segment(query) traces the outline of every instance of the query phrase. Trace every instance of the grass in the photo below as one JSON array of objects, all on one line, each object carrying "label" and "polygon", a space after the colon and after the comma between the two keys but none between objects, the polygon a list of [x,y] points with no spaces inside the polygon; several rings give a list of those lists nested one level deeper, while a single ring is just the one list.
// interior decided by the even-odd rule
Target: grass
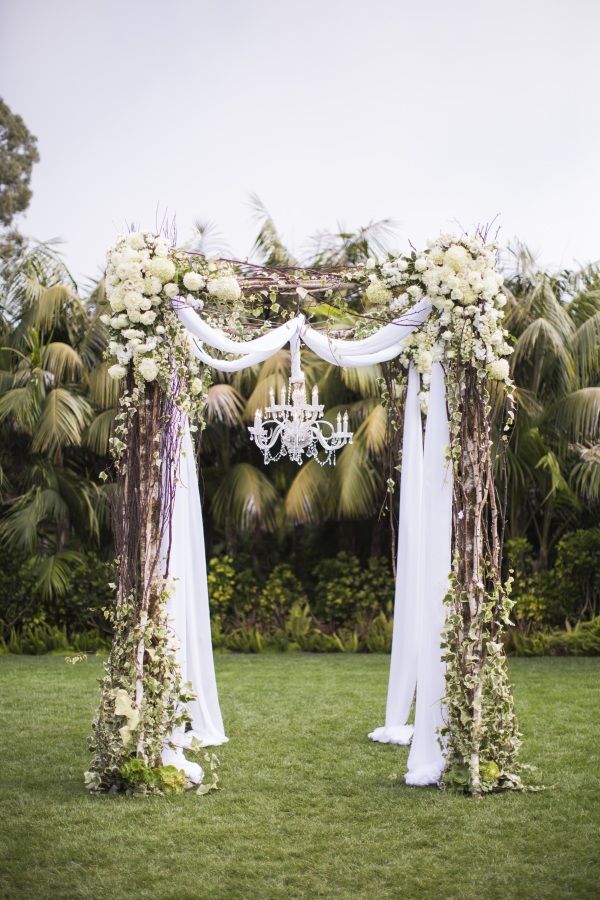
[{"label": "grass", "polygon": [[282,898],[497,898],[598,897],[599,882],[600,660],[591,659],[532,659],[512,661],[518,709],[525,738],[524,758],[540,766],[549,789],[539,794],[493,796],[478,802],[433,789],[412,789],[402,785],[407,749],[369,744],[365,733],[382,721],[389,657],[378,656],[263,655],[255,656],[220,655],[217,660],[222,704],[231,743],[220,750],[222,791],[203,798],[89,798],[83,790],[81,774],[87,762],[85,739],[96,701],[102,660],[93,658],[71,667],[58,657],[0,657],[2,852],[0,896],[10,898]]}]

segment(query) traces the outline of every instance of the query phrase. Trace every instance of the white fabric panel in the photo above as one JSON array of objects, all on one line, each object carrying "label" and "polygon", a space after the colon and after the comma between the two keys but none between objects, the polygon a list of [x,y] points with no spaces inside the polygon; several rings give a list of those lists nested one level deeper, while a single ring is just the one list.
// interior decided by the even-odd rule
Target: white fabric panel
[{"label": "white fabric panel", "polygon": [[307,346],[323,359],[331,364],[344,367],[358,368],[371,366],[379,363],[388,361],[398,356],[401,351],[401,339],[415,329],[411,329],[403,335],[398,335],[393,344],[367,355],[363,355],[332,352],[320,342],[314,341],[314,332],[304,332],[302,339]]},{"label": "white fabric panel", "polygon": [[354,341],[333,339],[314,329],[305,326],[305,317],[301,315],[258,338],[243,342],[233,341],[221,331],[209,325],[192,309],[185,307],[176,307],[177,314],[190,333],[199,340],[224,352],[238,355],[240,359],[232,360],[216,360],[201,347],[193,344],[193,353],[204,363],[222,372],[235,372],[261,363],[288,343],[296,334],[300,335],[303,342],[318,355],[331,364],[355,368],[366,367],[392,359],[400,353],[402,341],[423,323],[432,309],[428,301],[422,301],[411,310],[367,338]]},{"label": "white fabric panel", "polygon": [[233,340],[220,330],[215,328],[202,319],[193,309],[181,305],[177,304],[175,308],[178,316],[189,332],[201,341],[223,352],[239,355],[268,351],[269,354],[274,352],[287,343],[292,335],[298,330],[300,320],[304,324],[304,317],[300,316],[271,330],[256,338],[246,341],[239,342]]},{"label": "white fabric panel", "polygon": [[407,724],[415,692],[417,677],[417,652],[418,614],[422,602],[420,553],[423,458],[422,422],[419,395],[419,377],[412,364],[409,371],[404,417],[398,534],[397,567],[391,659],[386,710],[385,725],[368,734],[371,740],[383,743],[409,744],[413,733],[413,726]]},{"label": "white fabric panel", "polygon": [[[173,587],[168,603],[168,612],[171,625],[180,644],[177,654],[184,681],[190,681],[198,698],[187,704],[191,717],[193,731],[205,745],[218,745],[226,741],[218,698],[212,648],[202,513],[193,444],[188,422],[186,418],[182,441],[178,480],[176,488],[173,512],[169,578],[173,580]],[[165,534],[165,545],[169,538]]]},{"label": "white fabric panel", "polygon": [[[213,358],[208,354],[197,344],[193,343],[191,347],[193,354],[205,364],[219,371],[226,372],[234,372],[260,364],[276,352],[272,350],[257,352],[245,355],[236,360],[224,360]],[[289,341],[286,337],[281,346]]]},{"label": "white fabric panel", "polygon": [[425,439],[423,474],[423,492],[421,526],[420,566],[423,579],[423,592],[420,618],[414,734],[408,760],[408,769],[405,779],[407,784],[418,786],[438,783],[444,768],[444,757],[437,732],[443,721],[442,701],[445,690],[445,669],[441,657],[440,639],[445,617],[444,598],[448,589],[451,564],[452,486],[451,467],[447,459],[449,432],[443,368],[440,363],[434,363],[432,371]]},{"label": "white fabric panel", "polygon": [[[339,365],[352,365],[338,361],[353,356],[365,357],[398,346],[404,339],[423,323],[431,311],[431,305],[429,301],[421,301],[413,307],[410,311],[405,313],[367,338],[354,340],[334,339],[311,327],[305,326],[301,333],[302,340],[317,354],[331,363]],[[371,365],[377,360],[371,358]],[[364,361],[363,365],[370,364]]]}]

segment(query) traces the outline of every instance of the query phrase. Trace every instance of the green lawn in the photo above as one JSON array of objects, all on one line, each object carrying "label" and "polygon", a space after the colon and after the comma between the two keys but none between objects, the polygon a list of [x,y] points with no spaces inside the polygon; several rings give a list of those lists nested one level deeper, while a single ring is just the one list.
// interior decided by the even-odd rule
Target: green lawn
[{"label": "green lawn", "polygon": [[432,789],[412,789],[402,785],[407,749],[370,744],[366,732],[382,722],[389,657],[379,656],[264,655],[256,656],[219,655],[217,662],[223,709],[231,743],[220,750],[222,791],[203,798],[88,798],[81,783],[87,757],[85,739],[96,701],[102,660],[91,658],[73,668],[58,657],[0,657],[2,852],[0,891],[1,897],[63,898],[250,898],[311,897],[494,898],[597,897],[600,890],[600,659],[537,659],[513,661],[512,668],[527,760],[540,765],[549,789],[539,794],[494,796],[478,802]]}]

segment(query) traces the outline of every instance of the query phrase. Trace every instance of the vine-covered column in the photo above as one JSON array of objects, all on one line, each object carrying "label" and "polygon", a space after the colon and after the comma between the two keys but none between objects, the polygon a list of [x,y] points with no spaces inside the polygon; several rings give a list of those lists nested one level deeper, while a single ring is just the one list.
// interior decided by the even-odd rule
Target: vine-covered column
[{"label": "vine-covered column", "polygon": [[[108,374],[121,380],[121,395],[111,448],[116,483],[113,522],[116,557],[115,604],[105,612],[113,627],[113,640],[103,679],[100,702],[90,741],[93,758],[85,779],[90,790],[162,792],[189,788],[182,771],[161,764],[161,755],[175,729],[187,719],[185,703],[191,696],[182,679],[176,656],[177,647],[167,614],[170,531],[184,419],[199,420],[205,399],[206,376],[192,355],[189,339],[174,310],[173,299],[185,286],[179,284],[178,263],[165,237],[136,233],[122,237],[108,255],[106,286],[111,313],[102,317],[110,334],[109,355],[116,360]],[[204,281],[194,274],[196,286]]]},{"label": "vine-covered column", "polygon": [[134,372],[130,370],[126,377],[117,430],[127,435],[126,443],[118,437],[113,444],[117,476],[113,521],[117,563],[114,607],[106,612],[114,628],[112,648],[106,665],[98,714],[94,722],[91,743],[95,755],[86,780],[92,790],[127,790],[144,776],[146,789],[166,787],[161,782],[174,776],[161,766],[161,752],[175,727],[184,721],[186,696],[175,654],[176,650],[167,619],[168,584],[163,576],[168,554],[170,511],[174,490],[179,445],[177,408],[157,382],[136,386]]},{"label": "vine-covered column", "polygon": [[461,787],[476,797],[485,792],[522,787],[518,757],[520,743],[502,636],[509,619],[512,603],[501,578],[501,546],[499,506],[494,479],[491,432],[492,422],[487,379],[473,367],[466,367],[450,377],[451,451],[454,473],[453,519],[454,547],[452,582],[447,599],[449,610],[444,639],[445,660],[447,665],[444,738],[447,750],[446,784]]}]

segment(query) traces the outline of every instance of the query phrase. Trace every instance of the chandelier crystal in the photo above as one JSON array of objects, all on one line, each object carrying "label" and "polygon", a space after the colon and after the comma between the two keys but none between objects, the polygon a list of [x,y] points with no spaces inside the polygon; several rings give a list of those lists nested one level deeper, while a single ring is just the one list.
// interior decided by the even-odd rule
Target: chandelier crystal
[{"label": "chandelier crystal", "polygon": [[292,461],[301,466],[305,458],[314,458],[320,465],[335,464],[337,451],[352,441],[353,433],[348,430],[348,412],[337,414],[336,427],[323,418],[324,407],[319,401],[317,384],[313,386],[310,404],[308,400],[304,374],[300,362],[300,342],[297,336],[290,341],[291,359],[291,374],[287,391],[283,386],[277,403],[274,390],[270,390],[268,407],[256,411],[253,426],[249,427],[250,437],[263,454],[265,465],[287,456]]}]

